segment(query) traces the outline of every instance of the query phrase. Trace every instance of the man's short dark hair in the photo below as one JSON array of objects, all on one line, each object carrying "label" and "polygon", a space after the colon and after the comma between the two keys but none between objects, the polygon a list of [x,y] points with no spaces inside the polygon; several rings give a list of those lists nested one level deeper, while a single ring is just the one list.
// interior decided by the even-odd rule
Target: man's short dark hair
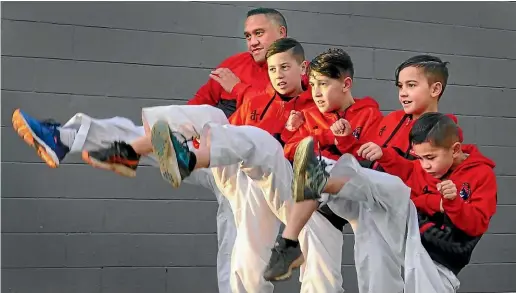
[{"label": "man's short dark hair", "polygon": [[449,75],[447,65],[450,62],[444,62],[439,58],[435,56],[429,55],[418,55],[410,58],[397,67],[395,74],[395,82],[397,86],[399,79],[399,75],[402,70],[408,67],[415,67],[421,69],[427,78],[430,85],[436,82],[441,82],[442,86],[442,90],[439,96],[439,99],[442,95],[446,87]]},{"label": "man's short dark hair", "polygon": [[266,55],[267,59],[272,56],[276,54],[285,52],[289,51],[293,55],[296,60],[300,65],[305,59],[304,50],[301,44],[297,40],[290,38],[281,38],[272,43],[268,49]]},{"label": "man's short dark hair", "polygon": [[308,74],[309,76],[316,72],[323,75],[334,79],[338,79],[342,77],[349,77],[353,78],[354,74],[354,67],[350,56],[343,50],[339,48],[331,48],[326,51],[322,53],[317,56],[310,62],[308,70]]},{"label": "man's short dark hair", "polygon": [[262,14],[266,16],[271,19],[279,25],[284,26],[287,31],[287,23],[285,17],[278,11],[274,9],[270,8],[254,8],[256,9],[249,10],[247,13],[247,18],[254,15],[258,15]]},{"label": "man's short dark hair", "polygon": [[409,138],[411,145],[418,145],[427,142],[436,147],[450,148],[455,142],[460,141],[459,127],[452,118],[441,113],[432,113],[426,113],[419,117],[414,124],[409,134]]}]

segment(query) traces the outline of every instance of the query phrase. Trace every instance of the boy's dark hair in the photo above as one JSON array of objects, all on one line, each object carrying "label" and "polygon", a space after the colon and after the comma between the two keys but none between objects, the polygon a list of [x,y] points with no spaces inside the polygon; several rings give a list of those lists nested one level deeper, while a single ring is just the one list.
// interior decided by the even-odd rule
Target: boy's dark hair
[{"label": "boy's dark hair", "polygon": [[254,15],[258,15],[262,14],[266,16],[275,22],[279,25],[285,27],[286,31],[287,29],[287,23],[285,17],[278,11],[274,9],[270,8],[254,8],[256,9],[249,10],[247,13],[247,18]]},{"label": "boy's dark hair", "polygon": [[418,55],[410,58],[397,67],[395,74],[395,82],[398,86],[399,79],[399,75],[402,70],[408,67],[414,67],[419,68],[423,71],[429,82],[430,85],[436,82],[441,82],[442,88],[439,98],[439,100],[442,95],[446,87],[449,75],[447,65],[450,62],[444,62],[439,58],[435,56],[429,55]]},{"label": "boy's dark hair", "polygon": [[343,50],[339,48],[331,48],[326,51],[322,53],[317,56],[310,62],[308,70],[308,76],[311,76],[314,71],[330,78],[337,79],[348,76],[353,78],[354,74],[354,69],[352,61],[349,55]]},{"label": "boy's dark hair", "polygon": [[266,53],[266,57],[267,59],[272,56],[276,54],[285,52],[289,51],[300,65],[305,59],[304,50],[301,44],[297,40],[290,38],[281,38],[272,43],[268,49]]},{"label": "boy's dark hair", "polygon": [[417,119],[412,128],[409,135],[409,140],[412,146],[413,145],[421,144],[427,142],[436,147],[450,148],[455,142],[460,141],[459,128],[455,121],[450,117],[441,113],[425,113]]}]

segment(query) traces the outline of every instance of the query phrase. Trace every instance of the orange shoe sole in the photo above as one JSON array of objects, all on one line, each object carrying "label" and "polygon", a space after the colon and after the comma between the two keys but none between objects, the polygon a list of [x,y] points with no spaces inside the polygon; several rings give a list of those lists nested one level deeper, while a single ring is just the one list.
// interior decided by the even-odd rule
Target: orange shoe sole
[{"label": "orange shoe sole", "polygon": [[120,175],[128,177],[135,177],[136,175],[136,170],[131,169],[124,165],[120,164],[111,163],[107,163],[97,160],[96,159],[91,157],[87,151],[83,151],[82,153],[82,157],[83,161],[95,168],[111,171],[112,171]]},{"label": "orange shoe sole", "polygon": [[16,109],[12,116],[12,123],[14,129],[17,133],[28,145],[32,147],[36,150],[37,154],[48,166],[52,168],[56,168],[59,166],[59,162],[54,159],[52,155],[48,153],[44,145],[38,142],[23,116],[20,111],[20,109]]}]

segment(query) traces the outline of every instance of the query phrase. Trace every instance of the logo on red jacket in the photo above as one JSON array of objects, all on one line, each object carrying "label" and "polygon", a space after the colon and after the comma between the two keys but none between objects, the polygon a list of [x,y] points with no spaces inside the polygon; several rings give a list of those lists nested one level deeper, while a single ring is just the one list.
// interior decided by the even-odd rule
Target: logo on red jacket
[{"label": "logo on red jacket", "polygon": [[253,110],[250,114],[250,119],[253,121],[257,121],[260,114],[260,113],[257,112],[257,110]]},{"label": "logo on red jacket", "polygon": [[471,189],[469,183],[463,183],[460,191],[459,194],[462,199],[466,200],[470,197],[471,193]]},{"label": "logo on red jacket", "polygon": [[378,135],[381,137],[386,129],[386,126],[385,126],[381,127],[381,128]]},{"label": "logo on red jacket", "polygon": [[360,136],[362,127],[357,127],[352,133],[353,136],[358,140]]}]

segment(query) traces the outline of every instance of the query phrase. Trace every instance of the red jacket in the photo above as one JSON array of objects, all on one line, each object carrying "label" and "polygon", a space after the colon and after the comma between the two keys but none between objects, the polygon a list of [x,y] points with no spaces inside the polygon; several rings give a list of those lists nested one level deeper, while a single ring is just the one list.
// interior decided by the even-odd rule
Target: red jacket
[{"label": "red jacket", "polygon": [[289,117],[291,110],[302,111],[308,107],[315,106],[309,90],[305,91],[298,96],[287,101],[282,98],[270,85],[264,94],[250,98],[246,96],[240,108],[229,118],[229,122],[234,125],[248,125],[258,127],[268,132],[273,135],[280,134],[286,138],[290,138],[289,134],[286,130],[285,125]]},{"label": "red jacket", "polygon": [[230,94],[225,91],[218,82],[210,78],[207,83],[202,86],[197,92],[192,99],[188,101],[187,105],[200,105],[205,104],[215,106],[222,100],[234,101],[237,108],[240,106],[244,95],[251,95],[258,96],[264,93],[267,87],[270,83],[266,63],[259,64],[255,62],[251,54],[246,52],[233,55],[222,62],[217,68],[228,68],[242,81],[234,87]]},{"label": "red jacket", "polygon": [[475,145],[463,145],[462,151],[470,155],[444,179],[436,179],[429,175],[421,166],[420,162],[407,160],[398,155],[392,148],[383,148],[384,153],[379,162],[386,172],[400,177],[411,189],[411,198],[418,210],[430,216],[440,211],[441,194],[437,191],[436,184],[444,180],[451,180],[457,186],[458,196],[453,200],[443,199],[443,208],[446,214],[455,226],[469,236],[479,236],[487,231],[490,219],[496,211],[497,197],[497,190],[496,177],[493,170],[495,163],[481,154]]},{"label": "red jacket", "polygon": [[[402,110],[392,112],[384,117],[378,125],[376,136],[372,141],[382,147],[395,147],[406,153],[410,150],[409,139],[409,134],[415,121],[412,117],[412,115],[407,114]],[[451,114],[447,115],[453,119],[457,124],[457,117]],[[462,143],[462,130],[460,130],[460,140]]]},{"label": "red jacket", "polygon": [[[296,148],[301,140],[308,136],[312,136],[321,148],[321,154],[326,157],[331,159],[336,160],[344,153],[350,153],[355,155],[359,147],[364,143],[371,140],[370,134],[373,133],[381,119],[382,115],[379,109],[378,103],[373,99],[369,97],[359,99],[355,99],[355,103],[344,111],[327,113],[321,113],[316,106],[310,108],[303,111],[305,122],[292,136],[287,142],[284,148],[286,158],[292,161],[294,157]],[[350,123],[353,130],[349,136],[334,136],[329,127],[340,118],[344,118]]]}]

